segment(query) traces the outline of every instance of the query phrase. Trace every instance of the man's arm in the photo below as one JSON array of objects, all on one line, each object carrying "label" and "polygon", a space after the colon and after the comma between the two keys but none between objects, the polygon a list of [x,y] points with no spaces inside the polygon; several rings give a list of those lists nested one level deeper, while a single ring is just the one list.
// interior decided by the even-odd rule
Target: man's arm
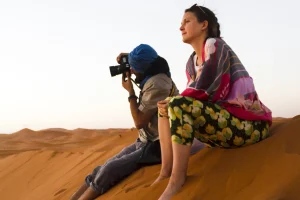
[{"label": "man's arm", "polygon": [[[151,119],[151,118],[153,115],[153,113],[148,112],[144,113],[138,109],[138,107],[137,98],[129,98],[131,114],[133,118],[135,125],[137,129],[140,129],[144,127],[148,124]],[[129,97],[135,96],[135,94],[134,90],[133,90],[129,92]]]},{"label": "man's arm", "polygon": [[133,118],[135,125],[137,129],[140,129],[146,126],[150,121],[154,113],[152,112],[144,112],[138,109],[139,106],[137,102],[137,97],[135,94],[135,92],[131,81],[130,80],[130,73],[127,72],[125,76],[123,73],[122,80],[122,84],[125,89],[129,92],[129,98],[128,98],[130,105],[131,114]]}]

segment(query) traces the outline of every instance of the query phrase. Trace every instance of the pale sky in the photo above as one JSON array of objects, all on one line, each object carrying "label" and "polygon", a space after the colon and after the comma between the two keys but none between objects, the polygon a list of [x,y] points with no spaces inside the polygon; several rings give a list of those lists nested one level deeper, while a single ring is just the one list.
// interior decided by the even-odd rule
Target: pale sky
[{"label": "pale sky", "polygon": [[170,65],[172,76],[180,91],[184,90],[186,84],[185,65],[189,56],[193,51],[192,47],[182,42],[179,29],[184,10],[196,3],[206,6],[216,13],[221,25],[221,34],[223,38],[239,57],[254,80],[256,89],[262,102],[272,110],[274,117],[292,117],[300,114],[300,94],[299,83],[300,67],[299,56],[300,14],[299,9],[300,3],[295,0],[262,0],[243,1],[239,0],[208,0],[204,1],[178,0],[153,0],[149,1],[141,0],[111,0],[107,1],[85,0],[0,0],[0,133],[10,133],[26,128],[37,130],[56,127],[71,129],[80,128],[130,128],[134,125],[127,100],[128,94],[121,86],[121,76],[110,77],[109,66],[116,65],[116,56],[121,52],[129,52],[136,46],[142,43],[150,44]]}]

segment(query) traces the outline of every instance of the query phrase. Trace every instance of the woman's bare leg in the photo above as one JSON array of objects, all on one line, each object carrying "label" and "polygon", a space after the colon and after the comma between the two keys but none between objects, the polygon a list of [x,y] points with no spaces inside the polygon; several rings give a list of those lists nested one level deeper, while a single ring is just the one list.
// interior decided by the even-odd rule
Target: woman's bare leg
[{"label": "woman's bare leg", "polygon": [[173,156],[171,138],[171,132],[170,128],[169,119],[164,117],[159,117],[158,122],[159,139],[160,139],[161,152],[162,162],[160,174],[158,178],[154,181],[152,185],[166,178],[170,177],[172,170]]},{"label": "woman's bare leg", "polygon": [[88,185],[85,183],[83,183],[77,191],[71,196],[70,200],[78,200],[84,192],[88,189]]},{"label": "woman's bare leg", "polygon": [[167,187],[159,199],[160,200],[167,200],[171,199],[173,195],[177,193],[183,185],[186,179],[188,164],[189,158],[190,156],[191,146],[178,144],[176,143],[172,143],[173,151],[173,164],[172,173]]},{"label": "woman's bare leg", "polygon": [[95,199],[100,195],[94,191],[94,190],[89,187],[81,196],[78,200],[93,200]]}]

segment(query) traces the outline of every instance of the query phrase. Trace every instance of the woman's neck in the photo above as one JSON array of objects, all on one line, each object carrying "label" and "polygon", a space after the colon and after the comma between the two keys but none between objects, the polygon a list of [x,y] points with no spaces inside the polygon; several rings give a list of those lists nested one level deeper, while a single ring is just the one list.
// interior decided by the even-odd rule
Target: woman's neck
[{"label": "woman's neck", "polygon": [[191,45],[193,48],[198,58],[198,61],[201,61],[201,63],[203,62],[202,58],[202,54],[204,43],[206,39],[206,36],[201,37],[200,35],[200,37],[195,39],[195,42],[191,43]]}]

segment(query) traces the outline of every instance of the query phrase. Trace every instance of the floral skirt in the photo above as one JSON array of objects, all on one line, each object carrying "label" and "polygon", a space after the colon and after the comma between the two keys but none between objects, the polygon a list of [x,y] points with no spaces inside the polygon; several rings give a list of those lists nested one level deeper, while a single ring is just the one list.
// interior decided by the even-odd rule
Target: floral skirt
[{"label": "floral skirt", "polygon": [[179,144],[188,145],[192,145],[194,137],[209,146],[218,146],[226,148],[234,148],[256,143],[268,137],[269,133],[269,125],[267,121],[252,121],[240,119],[232,115],[219,105],[208,102],[201,101],[188,97],[177,96],[172,98],[169,103],[168,113],[169,117],[172,137],[172,141]]}]

